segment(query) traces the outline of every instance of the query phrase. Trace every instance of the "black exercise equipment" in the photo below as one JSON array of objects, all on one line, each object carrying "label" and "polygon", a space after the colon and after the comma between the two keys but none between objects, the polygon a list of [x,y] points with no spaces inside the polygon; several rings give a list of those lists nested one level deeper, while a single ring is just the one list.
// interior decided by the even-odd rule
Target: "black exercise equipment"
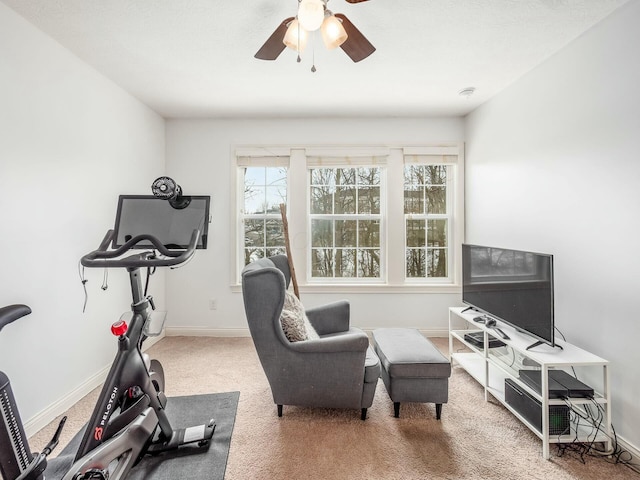
[{"label": "black exercise equipment", "polygon": [[[131,306],[132,316],[128,324],[122,319],[112,325],[112,332],[117,338],[118,350],[83,436],[72,466],[63,476],[61,480],[80,480],[99,479],[122,480],[141,457],[179,448],[185,445],[185,453],[199,453],[207,449],[216,428],[213,418],[204,424],[184,429],[173,429],[165,412],[167,399],[164,393],[164,375],[161,364],[142,352],[142,345],[150,333],[147,329],[152,321],[153,298],[143,290],[141,270],[180,265],[193,256],[203,231],[207,233],[208,217],[195,224],[187,248],[176,248],[153,235],[145,234],[137,235],[115,248],[115,230],[109,230],[97,249],[82,257],[81,264],[89,268],[125,268],[129,274],[133,302]],[[0,474],[4,480],[42,480],[46,474],[47,456],[56,446],[65,418],[60,424],[52,440],[42,452],[34,455],[30,450],[7,375],[0,372],[0,465]],[[30,308],[24,305],[12,305],[0,309],[0,329],[31,312]],[[173,207],[177,212],[188,207],[183,200],[179,200]],[[173,189],[174,196],[166,199],[186,199]],[[170,217],[161,220],[171,222]],[[140,245],[148,250],[140,251]]]}]

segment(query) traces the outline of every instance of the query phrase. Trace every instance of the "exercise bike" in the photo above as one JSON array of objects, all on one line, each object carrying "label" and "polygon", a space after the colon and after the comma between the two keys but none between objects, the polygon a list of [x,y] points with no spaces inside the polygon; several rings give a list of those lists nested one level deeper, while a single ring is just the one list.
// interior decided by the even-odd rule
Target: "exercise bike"
[{"label": "exercise bike", "polygon": [[[125,268],[129,274],[133,301],[131,321],[118,320],[110,328],[117,339],[117,353],[71,465],[63,469],[62,480],[123,480],[143,455],[152,455],[190,445],[194,454],[207,450],[216,426],[213,419],[204,424],[184,429],[173,429],[165,411],[167,399],[164,393],[164,375],[161,364],[142,352],[142,345],[148,335],[146,330],[152,319],[153,298],[144,293],[140,270],[144,268],[171,267],[184,263],[194,255],[201,231],[197,229],[192,232],[188,247],[179,249],[167,248],[156,236],[147,234],[135,235],[117,248],[114,230],[109,230],[97,250],[82,257],[81,265],[91,268]],[[31,453],[7,376],[0,371],[0,474],[4,480],[50,480],[47,456],[57,444],[65,419],[62,420],[51,442],[37,456]],[[0,308],[0,329],[32,312],[25,304]],[[140,254],[133,251],[140,248],[145,249]]]}]

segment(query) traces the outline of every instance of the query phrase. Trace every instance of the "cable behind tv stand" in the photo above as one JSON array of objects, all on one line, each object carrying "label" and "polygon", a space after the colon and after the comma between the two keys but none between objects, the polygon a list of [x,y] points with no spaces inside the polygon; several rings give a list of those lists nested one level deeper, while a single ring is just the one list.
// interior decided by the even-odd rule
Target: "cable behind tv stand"
[{"label": "cable behind tv stand", "polygon": [[[497,326],[508,334],[508,339],[500,339],[491,326],[475,322],[477,312],[467,311],[462,307],[450,307],[449,312],[449,349],[452,366],[459,366],[483,386],[486,402],[490,394],[510,411],[536,435],[542,440],[542,454],[545,459],[550,458],[550,447],[551,443],[603,442],[608,452],[612,446],[612,439],[609,369],[609,362],[578,347],[563,341],[563,347],[555,348],[543,343],[531,344],[532,337],[516,330],[508,325],[498,322]],[[589,384],[595,391],[591,397],[573,396],[571,392],[559,396],[552,386],[552,378],[563,372],[572,375],[577,370],[581,379],[589,378]],[[566,429],[558,432],[556,422],[559,418],[569,423],[568,404],[572,410],[580,412],[596,405],[603,415],[599,426],[583,420],[579,423],[571,421]],[[526,409],[512,401],[510,395],[516,389],[528,398]],[[533,388],[523,373],[539,372],[539,386]],[[464,335],[475,332],[474,338],[482,334],[485,341],[472,343]],[[492,347],[496,339],[502,342],[504,346]]]}]

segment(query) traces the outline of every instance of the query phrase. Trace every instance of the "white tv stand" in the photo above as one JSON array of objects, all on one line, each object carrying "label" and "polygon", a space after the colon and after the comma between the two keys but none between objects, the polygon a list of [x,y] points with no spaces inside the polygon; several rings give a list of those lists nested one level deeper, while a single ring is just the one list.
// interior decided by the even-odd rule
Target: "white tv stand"
[{"label": "white tv stand", "polygon": [[[610,390],[608,361],[581,349],[562,340],[558,342],[564,349],[543,345],[526,350],[535,342],[535,338],[519,332],[500,321],[498,325],[511,339],[502,339],[492,329],[472,320],[481,314],[473,310],[463,311],[466,307],[450,307],[449,312],[449,349],[451,362],[459,365],[484,387],[486,402],[490,394],[502,404],[542,440],[542,454],[545,459],[550,458],[550,443],[590,442],[604,442],[608,452],[612,445]],[[555,405],[568,405],[564,399],[551,399],[532,389],[519,378],[519,369],[533,369],[541,371],[542,392],[548,392],[549,369],[562,369],[572,373],[576,368],[581,370],[580,380],[594,388],[595,394],[593,399],[583,398],[570,398],[569,402],[574,409],[594,408],[594,402],[602,409],[603,419],[598,432],[583,419],[577,424],[573,421],[575,414],[571,414],[571,433],[562,435],[550,435],[549,407]],[[505,379],[510,379],[520,388],[539,401],[542,405],[542,429],[540,430],[505,401]],[[483,333],[483,348],[478,348],[464,339],[465,334],[478,331]],[[506,345],[495,348],[488,348],[489,341],[495,337]],[[458,344],[454,348],[454,340],[461,342],[466,347],[461,352]]]}]

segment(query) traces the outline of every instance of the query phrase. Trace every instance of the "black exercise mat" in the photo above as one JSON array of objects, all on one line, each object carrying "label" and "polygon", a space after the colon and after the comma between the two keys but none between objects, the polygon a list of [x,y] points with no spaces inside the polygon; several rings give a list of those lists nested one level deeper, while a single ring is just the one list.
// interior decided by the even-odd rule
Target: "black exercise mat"
[{"label": "black exercise mat", "polygon": [[[168,398],[166,411],[173,428],[184,428],[208,422],[211,417],[216,420],[216,428],[208,450],[196,447],[186,446],[181,449],[156,456],[146,456],[131,471],[127,478],[133,480],[173,480],[181,478],[205,478],[215,480],[224,479],[232,432],[234,427],[236,413],[239,397],[239,391],[191,396],[173,397]],[[81,440],[81,431],[70,441],[57,458],[52,459],[46,473],[47,478],[57,479],[62,477],[70,465]]]}]

